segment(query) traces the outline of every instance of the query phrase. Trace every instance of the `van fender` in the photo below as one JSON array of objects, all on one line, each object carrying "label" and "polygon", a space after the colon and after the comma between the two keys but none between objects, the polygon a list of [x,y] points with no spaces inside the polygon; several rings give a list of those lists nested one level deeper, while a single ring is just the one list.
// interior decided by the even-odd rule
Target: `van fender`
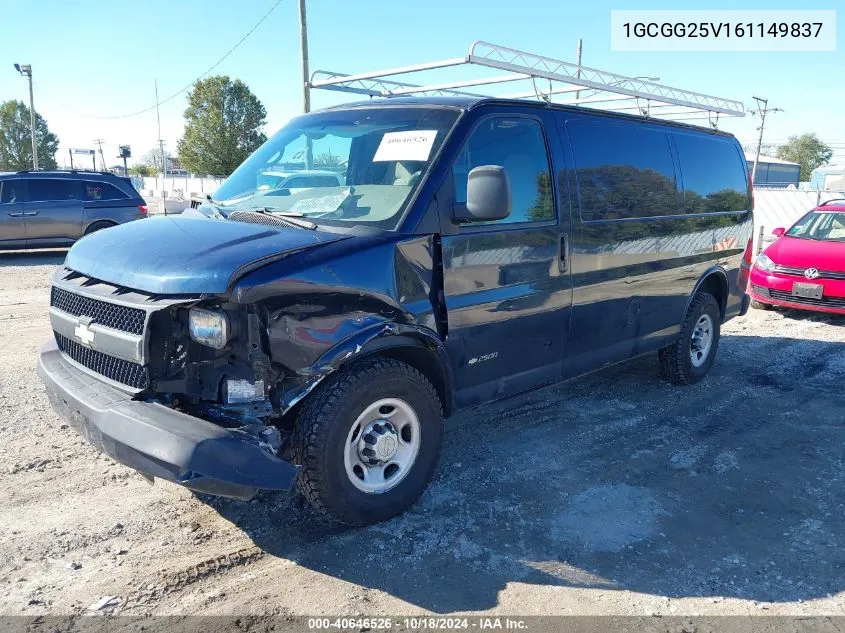
[{"label": "van fender", "polygon": [[727,299],[727,295],[729,287],[727,274],[723,267],[717,265],[713,265],[703,272],[689,296],[683,313],[684,317],[688,314],[690,306],[695,295],[710,282],[708,280],[714,275],[720,280],[722,296],[715,297],[720,306],[720,310],[724,320]]},{"label": "van fender", "polygon": [[452,409],[454,388],[451,367],[444,345],[435,332],[421,326],[391,322],[382,322],[358,331],[325,351],[312,366],[297,372],[300,378],[281,394],[280,407],[284,413],[301,401],[328,376],[351,363],[367,356],[376,354],[387,355],[404,361],[407,356],[410,349],[415,358],[424,358],[424,362],[408,362],[424,374],[433,384],[441,397],[446,416]]}]

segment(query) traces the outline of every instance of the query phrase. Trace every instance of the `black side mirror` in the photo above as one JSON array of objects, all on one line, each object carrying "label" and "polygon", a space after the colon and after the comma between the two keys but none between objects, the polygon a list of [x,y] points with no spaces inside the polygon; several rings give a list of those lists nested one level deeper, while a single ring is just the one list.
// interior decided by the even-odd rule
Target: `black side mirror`
[{"label": "black side mirror", "polygon": [[457,221],[465,222],[480,221],[492,221],[504,219],[510,215],[512,206],[510,185],[508,177],[503,167],[494,165],[477,166],[469,172],[467,186],[467,200],[466,205],[455,205],[454,216]]}]

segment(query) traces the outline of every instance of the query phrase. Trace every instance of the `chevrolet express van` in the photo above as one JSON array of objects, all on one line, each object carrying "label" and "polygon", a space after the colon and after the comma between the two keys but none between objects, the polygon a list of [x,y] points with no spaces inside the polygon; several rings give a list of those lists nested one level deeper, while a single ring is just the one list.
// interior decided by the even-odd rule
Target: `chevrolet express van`
[{"label": "chevrolet express van", "polygon": [[[648,353],[656,353],[665,378],[680,385],[702,380],[716,359],[721,323],[746,312],[752,228],[751,192],[741,147],[729,134],[665,121],[527,101],[460,98],[397,98],[331,108],[294,119],[247,159],[203,205],[184,214],[122,225],[81,239],[53,279],[50,318],[54,336],[42,349],[37,367],[55,409],[94,446],[150,478],[162,478],[204,493],[248,499],[261,489],[286,489],[294,484],[327,519],[354,526],[385,520],[417,501],[436,470],[446,418],[466,407],[505,398]],[[268,187],[267,172],[324,170],[340,176],[302,189]]]}]

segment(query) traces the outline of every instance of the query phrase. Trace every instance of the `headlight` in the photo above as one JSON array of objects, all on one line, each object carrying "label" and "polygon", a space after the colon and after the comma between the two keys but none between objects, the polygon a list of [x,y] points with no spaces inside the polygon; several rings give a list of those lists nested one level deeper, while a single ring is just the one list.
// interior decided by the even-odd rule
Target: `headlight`
[{"label": "headlight", "polygon": [[202,344],[218,349],[223,349],[229,340],[230,330],[228,318],[223,311],[197,308],[191,308],[189,314],[189,332],[192,339]]},{"label": "headlight", "polygon": [[764,272],[774,272],[776,264],[764,253],[760,253],[756,258],[755,263],[755,267]]}]

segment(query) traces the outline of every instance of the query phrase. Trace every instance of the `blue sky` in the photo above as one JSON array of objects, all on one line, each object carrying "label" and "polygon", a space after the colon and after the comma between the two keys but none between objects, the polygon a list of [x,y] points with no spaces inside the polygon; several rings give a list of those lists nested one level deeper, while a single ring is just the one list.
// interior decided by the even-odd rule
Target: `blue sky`
[{"label": "blue sky", "polygon": [[[660,76],[661,83],[739,100],[751,107],[753,94],[768,97],[770,105],[786,110],[768,117],[765,140],[779,142],[792,134],[814,132],[837,148],[839,162],[845,162],[845,51],[788,53],[629,53],[610,51],[610,11],[614,8],[663,9],[702,8],[695,2],[626,2],[550,0],[426,0],[422,2],[393,2],[386,0],[309,0],[308,9],[311,67],[351,73],[464,55],[472,40],[480,39],[574,62],[577,38],[584,38],[584,65],[633,76]],[[120,119],[99,118],[134,112],[155,104],[154,80],[162,99],[183,88],[229,50],[276,1],[248,0],[238,3],[222,0],[147,1],[140,3],[88,0],[76,1],[3,2],[4,33],[0,42],[0,100],[28,98],[26,81],[13,70],[13,62],[33,64],[36,108],[60,137],[59,164],[67,155],[67,147],[92,147],[93,138],[104,138],[107,161],[117,154],[117,144],[130,144],[136,157],[154,146],[157,135],[155,111]],[[213,72],[243,79],[263,102],[268,112],[267,133],[272,133],[300,110],[298,22],[296,0],[283,0],[265,22]],[[182,131],[183,94],[161,107],[162,134],[172,152]],[[741,4],[711,0],[707,9],[795,9],[797,5],[783,0],[747,0]],[[756,138],[757,118],[723,120],[721,126],[746,142]],[[340,102],[347,96],[316,90],[311,98],[315,108]],[[834,9],[837,3],[804,2],[801,8]]]}]

